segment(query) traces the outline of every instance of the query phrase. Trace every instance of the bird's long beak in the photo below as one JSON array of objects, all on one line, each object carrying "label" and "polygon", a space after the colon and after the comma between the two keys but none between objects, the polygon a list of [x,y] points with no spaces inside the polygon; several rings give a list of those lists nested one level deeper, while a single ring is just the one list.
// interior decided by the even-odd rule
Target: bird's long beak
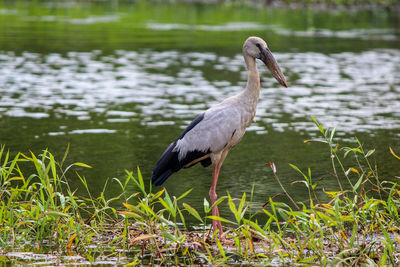
[{"label": "bird's long beak", "polygon": [[286,79],[279,66],[277,62],[269,49],[270,48],[265,48],[261,50],[261,59],[265,64],[268,68],[274,77],[282,86],[287,87],[286,80]]}]

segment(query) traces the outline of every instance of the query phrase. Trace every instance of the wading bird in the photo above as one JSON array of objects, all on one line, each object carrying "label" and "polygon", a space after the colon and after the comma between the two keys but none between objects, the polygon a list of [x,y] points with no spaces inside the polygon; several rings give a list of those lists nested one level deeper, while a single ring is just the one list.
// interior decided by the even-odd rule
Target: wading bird
[{"label": "wading bird", "polygon": [[[287,87],[285,78],[279,66],[268,47],[265,41],[257,37],[249,37],[245,42],[243,46],[243,55],[248,73],[248,79],[246,88],[240,93],[227,99],[213,107],[207,110],[192,121],[176,140],[169,145],[156,164],[152,172],[151,178],[154,185],[160,185],[170,176],[181,169],[190,167],[199,162],[204,168],[212,164],[213,168],[211,187],[209,193],[212,204],[217,200],[216,187],[219,174],[222,165],[230,149],[240,142],[244,134],[246,129],[252,121],[255,115],[260,92],[260,79],[256,63],[256,59],[263,61],[274,77],[282,86]],[[217,220],[213,220],[212,225],[214,231],[219,230],[219,236],[222,237],[222,227],[221,222]],[[214,206],[212,210],[212,216],[219,216],[218,206]]]}]

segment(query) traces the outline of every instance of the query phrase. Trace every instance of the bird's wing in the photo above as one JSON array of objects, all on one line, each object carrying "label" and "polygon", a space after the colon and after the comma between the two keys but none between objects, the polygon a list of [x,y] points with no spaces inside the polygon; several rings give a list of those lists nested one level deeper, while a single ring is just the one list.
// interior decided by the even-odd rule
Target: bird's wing
[{"label": "bird's wing", "polygon": [[177,157],[181,160],[194,151],[203,152],[217,152],[223,149],[228,144],[236,130],[241,127],[241,115],[238,109],[233,106],[220,106],[207,110],[204,114],[202,120],[198,121],[192,128],[184,132],[176,142],[174,150],[179,153]]},{"label": "bird's wing", "polygon": [[[180,149],[176,149],[177,143],[181,140],[190,132],[201,122],[202,122],[205,116],[205,112],[193,120],[188,126],[181,134],[178,139],[169,145],[160,158],[153,169],[151,177],[153,185],[160,185],[170,176],[175,172],[186,166],[192,162],[203,157],[207,157],[210,151],[202,151],[194,149],[185,149],[185,157],[179,158]],[[207,166],[210,164],[208,160],[204,159],[202,162],[202,166]]]},{"label": "bird's wing", "polygon": [[160,185],[171,175],[175,172],[184,167],[189,167],[200,161],[203,166],[205,167],[211,164],[209,156],[211,153],[221,151],[230,141],[235,133],[243,134],[244,132],[242,128],[241,113],[239,109],[233,105],[228,105],[222,104],[214,107],[208,110],[194,119],[175,141],[169,145],[156,164],[151,175],[152,181],[154,185]]}]

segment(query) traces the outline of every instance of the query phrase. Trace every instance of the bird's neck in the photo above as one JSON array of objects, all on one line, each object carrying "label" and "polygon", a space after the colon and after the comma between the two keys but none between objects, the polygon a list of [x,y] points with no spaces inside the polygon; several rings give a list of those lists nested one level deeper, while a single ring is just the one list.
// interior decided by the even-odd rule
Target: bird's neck
[{"label": "bird's neck", "polygon": [[257,103],[259,98],[260,92],[260,80],[256,62],[255,58],[245,54],[244,57],[246,65],[248,72],[248,79],[247,83],[246,88],[243,92],[243,95],[249,103],[250,104],[255,106]]}]

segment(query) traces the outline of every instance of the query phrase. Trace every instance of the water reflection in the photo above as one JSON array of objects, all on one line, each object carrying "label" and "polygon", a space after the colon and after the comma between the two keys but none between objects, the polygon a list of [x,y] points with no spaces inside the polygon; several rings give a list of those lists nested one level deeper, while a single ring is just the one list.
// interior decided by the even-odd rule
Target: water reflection
[{"label": "water reflection", "polygon": [[379,29],[363,29],[335,30],[320,28],[316,28],[312,27],[304,31],[298,31],[283,27],[279,25],[254,23],[255,22],[234,22],[218,25],[203,25],[181,24],[171,24],[152,22],[150,22],[146,25],[149,30],[166,31],[176,30],[205,31],[218,31],[222,32],[231,31],[256,30],[268,30],[282,36],[301,37],[337,38],[371,40],[381,40],[392,41],[399,40],[398,30],[387,28]]},{"label": "water reflection", "polygon": [[[245,85],[246,71],[240,54],[229,57],[218,55],[214,53],[187,53],[176,51],[162,51],[143,50],[138,52],[134,51],[118,51],[110,55],[103,55],[100,51],[86,52],[71,52],[65,55],[57,54],[44,55],[26,52],[18,56],[12,52],[2,53],[0,57],[0,116],[18,117],[45,118],[51,116],[66,116],[75,117],[80,120],[89,120],[96,114],[102,114],[109,123],[128,123],[132,119],[140,119],[141,124],[149,126],[169,125],[178,120],[182,127],[198,113],[225,98],[240,91]],[[384,49],[354,53],[350,52],[327,54],[313,52],[303,53],[275,53],[284,72],[289,79],[289,89],[281,89],[262,64],[259,65],[262,78],[262,90],[257,112],[257,121],[249,130],[262,134],[266,132],[266,125],[272,125],[274,130],[281,131],[290,126],[297,131],[308,131],[313,126],[307,116],[313,115],[326,124],[348,134],[361,131],[372,132],[378,129],[400,129],[400,50]],[[113,108],[125,104],[133,105],[133,110],[119,110]],[[293,118],[283,120],[284,114],[289,114]]]}]

